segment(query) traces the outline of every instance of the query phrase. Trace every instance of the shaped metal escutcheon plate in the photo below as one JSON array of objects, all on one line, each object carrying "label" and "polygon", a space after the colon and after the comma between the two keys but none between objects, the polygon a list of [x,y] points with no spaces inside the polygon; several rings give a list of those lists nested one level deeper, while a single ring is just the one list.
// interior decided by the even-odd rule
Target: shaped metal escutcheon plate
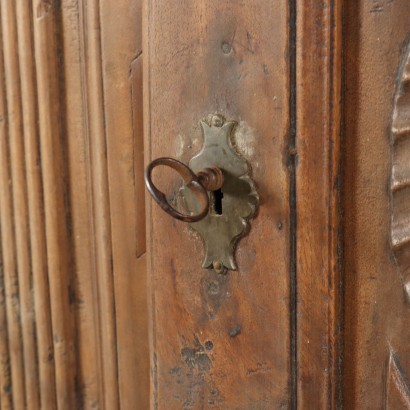
[{"label": "shaped metal escutcheon plate", "polygon": [[[204,144],[202,150],[190,160],[189,165],[194,172],[210,167],[219,167],[224,173],[224,183],[219,193],[210,193],[210,210],[207,216],[199,222],[189,224],[202,238],[205,249],[205,256],[202,267],[207,268],[214,268],[217,272],[221,273],[227,270],[236,270],[237,268],[234,257],[235,248],[239,239],[246,234],[249,228],[249,219],[255,215],[259,202],[259,198],[249,174],[250,168],[246,160],[237,153],[231,142],[237,122],[233,121],[226,121],[222,115],[210,115],[207,120],[201,121],[201,125],[204,138]],[[186,209],[195,209],[195,201],[188,189],[182,188],[182,195]]]}]

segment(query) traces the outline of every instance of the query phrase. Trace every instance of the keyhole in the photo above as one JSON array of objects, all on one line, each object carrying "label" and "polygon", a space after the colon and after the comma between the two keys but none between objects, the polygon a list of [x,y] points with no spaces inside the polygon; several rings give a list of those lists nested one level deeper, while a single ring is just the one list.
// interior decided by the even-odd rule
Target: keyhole
[{"label": "keyhole", "polygon": [[223,209],[222,205],[223,193],[220,188],[219,190],[213,191],[214,207],[215,214],[220,215],[222,215]]}]

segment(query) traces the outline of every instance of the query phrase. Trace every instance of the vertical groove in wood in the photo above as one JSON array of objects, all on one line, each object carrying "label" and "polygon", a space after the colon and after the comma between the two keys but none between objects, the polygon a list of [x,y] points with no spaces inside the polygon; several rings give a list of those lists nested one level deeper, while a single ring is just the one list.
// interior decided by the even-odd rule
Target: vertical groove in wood
[{"label": "vertical groove in wood", "polygon": [[[153,287],[153,279],[150,274],[153,270],[153,259],[152,255],[153,233],[151,227],[152,213],[152,205],[149,196],[145,196],[146,233],[146,240],[147,248],[146,252],[147,288],[148,320],[149,344],[149,367],[150,371],[149,386],[149,402],[150,408],[158,409],[158,359],[154,348],[157,344],[156,330],[157,316],[154,308],[156,305],[156,297]],[[142,10],[142,22],[143,42],[142,47],[144,51],[143,68],[143,75],[144,79],[143,86],[144,149],[144,164],[146,165],[152,156],[151,141],[152,130],[150,118],[150,109],[152,105],[151,87],[150,80],[152,76],[150,62],[151,51],[149,46],[152,33],[152,27],[150,23],[152,19],[151,1],[144,0]]]},{"label": "vertical groove in wood", "polygon": [[[0,399],[1,409],[8,410],[13,408],[12,391],[11,363],[9,349],[9,338],[6,305],[7,305],[6,291],[5,287],[6,281],[5,275],[6,275],[5,269],[6,263],[3,252],[6,251],[3,241],[3,234],[0,237]],[[8,170],[1,170],[7,166],[7,162],[5,156],[5,145],[7,136],[5,94],[4,96],[5,86],[3,67],[3,41],[1,31],[1,18],[0,20],[0,164],[1,162],[0,170],[0,232],[3,232],[2,222],[3,224],[4,198],[4,193],[1,188],[5,182],[5,176],[3,172]]]},{"label": "vertical groove in wood", "polygon": [[[7,325],[10,357],[13,403],[16,408],[24,408],[25,404],[25,390],[24,371],[23,346],[21,326],[18,277],[17,272],[14,230],[14,217],[12,209],[12,195],[10,161],[9,152],[9,131],[8,127],[10,114],[13,114],[5,103],[2,119],[5,124],[2,128],[3,133],[0,142],[0,208],[1,230],[4,276],[5,292],[7,315]],[[7,52],[7,48],[6,44],[10,41],[6,28],[7,24],[7,15],[4,9],[5,4],[2,1],[1,6],[2,57],[1,66],[2,73],[1,96],[2,103],[6,100],[6,85],[4,69],[5,70],[5,60]]]},{"label": "vertical groove in wood", "polygon": [[289,155],[288,159],[289,177],[289,258],[289,310],[290,344],[289,348],[290,352],[290,372],[289,389],[290,401],[289,405],[291,410],[297,409],[297,303],[297,274],[296,270],[297,264],[296,258],[297,254],[296,240],[297,224],[296,201],[296,168],[297,164],[296,147],[296,123],[297,119],[296,102],[296,36],[297,0],[289,0],[289,7],[289,85],[290,89],[289,94],[289,139],[288,143]]},{"label": "vertical groove in wood", "polygon": [[143,176],[144,174],[144,152],[143,129],[143,58],[142,52],[132,61],[130,69],[131,91],[131,101],[133,112],[133,122],[132,120],[134,139],[134,167],[136,222],[137,232],[136,239],[136,256],[141,257],[146,251],[146,235],[145,212],[145,184]]},{"label": "vertical groove in wood", "polygon": [[13,204],[14,208],[14,215],[17,267],[19,283],[20,303],[20,311],[22,327],[24,367],[25,371],[26,401],[32,410],[40,409],[40,403],[38,379],[37,350],[36,331],[34,317],[34,310],[29,235],[29,230],[24,152],[22,113],[19,67],[19,57],[17,48],[16,3],[2,0],[2,8],[4,39],[8,39],[4,43],[4,61],[6,86],[8,106],[10,154]]},{"label": "vertical groove in wood", "polygon": [[90,144],[93,213],[96,259],[96,266],[98,278],[98,290],[100,313],[100,336],[103,360],[102,361],[104,404],[104,408],[112,410],[119,409],[116,325],[112,259],[110,207],[108,188],[107,161],[107,153],[105,129],[101,55],[99,0],[86,1],[81,0],[81,30],[85,51],[84,57],[86,90],[87,94],[87,125]]},{"label": "vertical groove in wood", "polygon": [[45,233],[44,206],[42,190],[41,160],[40,156],[37,120],[37,103],[35,71],[35,64],[33,52],[32,25],[32,4],[30,0],[24,0],[16,2],[18,38],[18,49],[20,60],[20,69],[24,138],[29,220],[34,302],[35,309],[34,313],[37,329],[38,360],[41,409],[54,409],[56,404],[53,347],[49,286],[47,274],[47,258]]},{"label": "vertical groove in wood", "polygon": [[68,214],[65,199],[66,192],[65,169],[62,141],[60,95],[58,69],[58,61],[56,31],[56,12],[57,2],[53,3],[36,0],[34,4],[33,15],[35,54],[37,73],[37,81],[41,159],[43,174],[44,208],[45,212],[47,253],[52,318],[55,364],[56,390],[58,408],[70,410],[77,408],[76,401],[76,367],[73,330],[74,323],[73,308],[74,299],[71,267],[70,260]]}]

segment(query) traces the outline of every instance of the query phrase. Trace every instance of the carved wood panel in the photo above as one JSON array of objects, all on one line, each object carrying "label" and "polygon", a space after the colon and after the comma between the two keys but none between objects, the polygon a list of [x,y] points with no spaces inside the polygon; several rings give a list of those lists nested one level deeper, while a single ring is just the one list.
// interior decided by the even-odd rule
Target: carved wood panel
[{"label": "carved wood panel", "polygon": [[[391,245],[395,260],[402,280],[406,304],[410,304],[410,42],[406,41],[403,52],[402,60],[398,70],[391,125],[391,177],[390,184],[391,194],[390,198],[391,220]],[[400,364],[399,358],[392,345],[389,349],[389,355],[386,379],[386,409],[410,408],[410,386],[405,371]]]},{"label": "carved wood panel", "polygon": [[399,69],[397,83],[397,88],[394,100],[394,106],[391,127],[391,151],[392,155],[391,188],[391,239],[392,247],[395,259],[401,274],[405,293],[408,303],[410,303],[410,43],[407,42],[401,64]]},{"label": "carved wood panel", "polygon": [[386,410],[410,409],[410,387],[407,376],[400,365],[399,359],[394,351],[390,348],[388,360],[386,382],[386,401],[385,406]]},{"label": "carved wood panel", "polygon": [[[410,287],[410,44],[402,41],[409,36],[410,6],[409,0],[373,0],[207,1],[147,0],[144,18],[140,0],[0,0],[0,409],[81,409],[216,408],[271,409],[338,408],[359,409],[409,409],[410,333],[409,299]],[[239,121],[236,136],[238,149],[252,165],[262,203],[249,235],[243,239],[237,253],[239,271],[216,277],[201,268],[202,246],[188,228],[177,224],[155,210],[148,208],[149,262],[151,293],[151,393],[149,383],[146,295],[145,203],[142,176],[144,158],[142,100],[143,70],[145,77],[146,152],[149,156],[174,155],[185,161],[201,148],[198,120],[214,110]],[[142,18],[145,22],[145,48],[142,54]],[[344,313],[344,357],[341,349]]]},{"label": "carved wood panel", "polygon": [[340,199],[342,187],[339,183],[341,176],[341,154],[342,32],[342,1],[336,0],[329,1],[301,0],[296,5],[297,22],[296,63],[296,128],[295,132],[296,220],[296,286],[297,290],[296,305],[297,381],[298,409],[337,408],[341,401],[341,364],[339,360],[341,352],[341,302],[342,260],[340,231],[341,227],[341,210]]},{"label": "carved wood panel", "polygon": [[141,43],[141,1],[125,0],[113,2],[108,0],[16,1],[1,0],[0,5],[0,215],[1,234],[0,299],[0,408],[5,409],[89,409],[148,408],[148,353],[145,272],[144,198],[141,192],[142,174],[132,172],[143,167],[142,146],[142,94]]},{"label": "carved wood panel", "polygon": [[410,320],[408,298],[410,204],[409,177],[410,166],[409,133],[409,50],[408,45],[410,10],[410,3],[405,0],[386,1],[358,0],[346,0],[345,77],[344,190],[344,279],[345,283],[344,322],[344,407],[349,408],[372,409],[377,408],[406,409],[408,397],[406,375],[410,369]]}]

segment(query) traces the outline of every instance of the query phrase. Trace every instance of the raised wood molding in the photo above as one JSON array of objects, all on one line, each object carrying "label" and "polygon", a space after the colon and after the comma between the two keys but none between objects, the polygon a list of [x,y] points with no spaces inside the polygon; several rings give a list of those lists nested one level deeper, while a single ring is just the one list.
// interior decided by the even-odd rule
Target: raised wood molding
[{"label": "raised wood molding", "polygon": [[296,0],[296,97],[295,102],[296,118],[295,143],[296,195],[296,289],[297,367],[296,371],[297,385],[297,407],[301,409],[336,409],[341,404],[341,365],[340,361],[341,347],[341,224],[340,188],[341,106],[342,52],[342,0]]},{"label": "raised wood molding", "polygon": [[105,395],[110,395],[110,390],[103,391],[103,381],[104,377],[100,317],[105,316],[105,311],[100,309],[99,294],[99,273],[96,260],[95,216],[93,210],[93,184],[97,182],[93,178],[90,149],[92,138],[88,128],[89,109],[89,90],[86,79],[87,63],[82,27],[87,25],[80,2],[74,1],[61,7],[59,37],[62,57],[61,76],[64,86],[64,94],[62,100],[64,115],[63,119],[65,147],[68,166],[68,175],[67,188],[70,207],[70,216],[73,253],[75,264],[75,301],[74,305],[76,324],[76,334],[77,393],[78,406],[86,408],[104,403]]},{"label": "raised wood molding", "polygon": [[17,2],[0,0],[0,224],[1,228],[0,301],[0,407],[6,409],[29,409],[148,408],[148,355],[145,262],[144,198],[141,194],[143,159],[141,73],[141,1],[71,0],[60,2],[22,0]]},{"label": "raised wood molding", "polygon": [[28,201],[26,185],[26,172],[24,148],[23,120],[21,94],[21,83],[19,73],[19,57],[17,47],[17,27],[16,4],[12,2],[2,2],[1,6],[4,44],[4,61],[8,116],[9,152],[11,175],[12,200],[14,215],[15,244],[20,305],[21,328],[22,334],[26,398],[26,404],[31,403],[33,410],[40,409],[40,400],[37,374],[38,370],[38,365],[36,357],[36,336],[34,318],[34,301],[32,297],[32,281],[29,228],[28,217]]},{"label": "raised wood molding", "polygon": [[[142,32],[141,27],[142,0],[100,0],[101,35],[104,95],[105,124],[107,143],[107,168],[109,185],[114,287],[115,297],[118,367],[118,388],[121,408],[148,408],[149,388],[148,321],[147,309],[145,243],[145,189],[142,172],[143,166],[142,97]],[[117,17],[118,24],[113,25],[113,16]]]},{"label": "raised wood molding", "polygon": [[104,99],[101,41],[100,0],[85,1],[81,0],[79,4],[80,28],[83,66],[82,67],[84,93],[85,97],[84,106],[86,110],[85,126],[87,131],[87,135],[89,158],[89,168],[91,187],[92,214],[93,218],[92,222],[93,228],[95,260],[95,268],[98,273],[96,280],[98,290],[99,312],[99,321],[101,348],[102,387],[104,407],[115,410],[119,408],[117,345],[114,284],[112,258],[112,244],[109,189],[108,182],[107,148],[105,122]]},{"label": "raised wood molding", "polygon": [[[6,396],[2,398],[2,405],[10,406],[15,405],[24,408],[25,402],[24,369],[23,361],[22,338],[20,323],[18,289],[18,281],[15,250],[12,202],[12,196],[10,183],[11,179],[8,128],[8,118],[9,114],[6,97],[6,84],[4,63],[5,55],[4,43],[9,40],[4,36],[5,30],[3,26],[4,14],[3,3],[1,3],[1,32],[2,40],[0,74],[1,78],[0,95],[1,124],[0,153],[0,160],[2,165],[0,169],[0,213],[3,281],[5,302],[3,306],[3,319],[5,323],[2,334],[2,351],[8,354],[3,356],[1,372],[1,382],[8,392]],[[10,349],[11,344],[15,349]]]},{"label": "raised wood molding", "polygon": [[16,2],[16,14],[18,33],[18,48],[21,88],[22,114],[23,122],[27,196],[27,202],[29,214],[29,221],[28,226],[30,234],[29,246],[31,251],[32,295],[34,304],[32,312],[37,330],[36,335],[36,343],[32,346],[37,348],[38,373],[36,377],[39,388],[37,406],[41,403],[43,407],[54,408],[56,401],[56,389],[53,350],[53,339],[51,318],[50,293],[48,277],[46,239],[42,175],[41,167],[37,165],[41,163],[39,141],[39,129],[37,121],[37,104],[36,73],[35,69],[33,35],[33,25],[30,1]]},{"label": "raised wood molding", "polygon": [[45,3],[40,0],[36,0],[33,5],[34,46],[37,78],[37,100],[43,186],[45,223],[48,270],[48,279],[50,287],[51,315],[53,332],[57,407],[61,409],[71,409],[77,406],[77,398],[75,393],[76,385],[76,365],[74,331],[75,321],[72,298],[74,290],[74,282],[72,252],[70,240],[69,213],[69,205],[65,199],[66,195],[67,167],[64,151],[62,113],[59,64],[58,23],[58,10],[55,3]]}]

